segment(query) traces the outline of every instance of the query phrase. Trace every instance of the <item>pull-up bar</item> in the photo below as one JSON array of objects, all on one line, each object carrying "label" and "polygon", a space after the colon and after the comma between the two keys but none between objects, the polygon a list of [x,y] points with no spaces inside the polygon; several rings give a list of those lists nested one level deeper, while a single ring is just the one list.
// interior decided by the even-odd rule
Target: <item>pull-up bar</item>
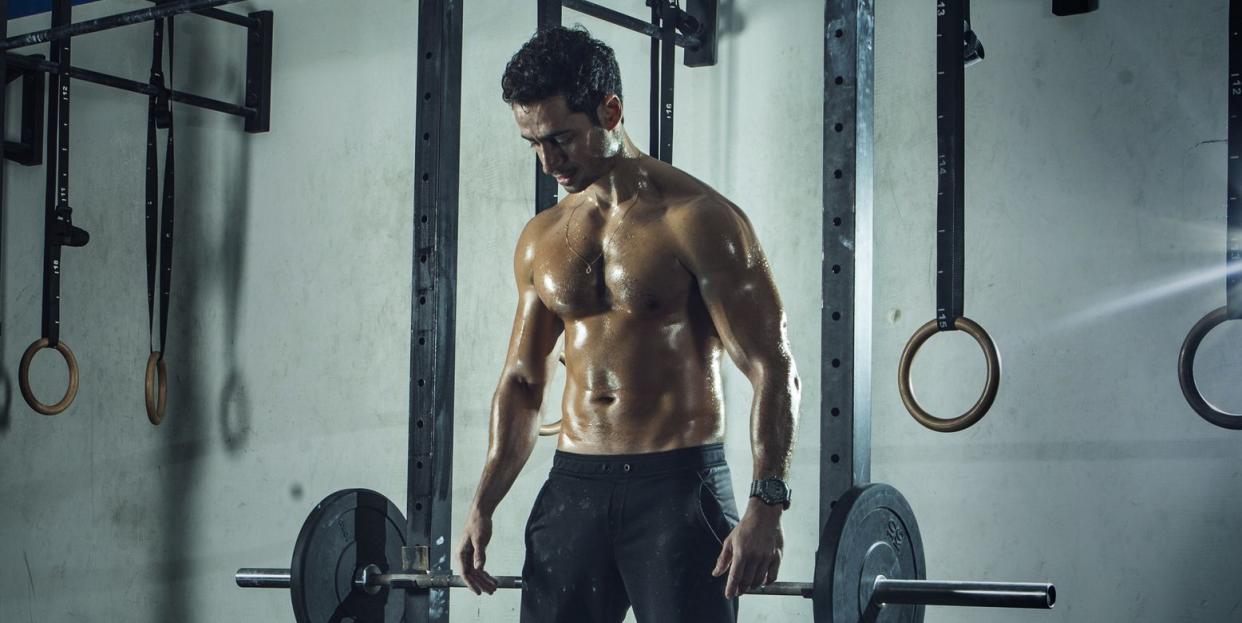
[{"label": "pull-up bar", "polygon": [[170,0],[152,7],[66,25],[8,38],[0,41],[0,51],[4,51],[68,37],[72,37],[155,20],[187,12],[197,11],[237,2],[241,0]]}]

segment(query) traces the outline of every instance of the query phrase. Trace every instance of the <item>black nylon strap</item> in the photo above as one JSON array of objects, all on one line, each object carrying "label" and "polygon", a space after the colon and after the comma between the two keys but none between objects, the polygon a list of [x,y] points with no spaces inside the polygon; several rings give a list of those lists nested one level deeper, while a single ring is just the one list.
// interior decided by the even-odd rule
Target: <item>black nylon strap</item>
[{"label": "black nylon strap", "polygon": [[937,321],[941,330],[952,330],[957,319],[963,315],[964,293],[964,96],[963,27],[969,12],[969,0],[939,0],[937,4],[937,128],[938,160],[937,235]]},{"label": "black nylon strap", "polygon": [[[71,217],[72,211],[68,204],[68,163],[70,78],[62,73],[48,75],[48,96],[45,234],[43,284],[42,333],[49,341],[49,347],[55,348],[59,341],[59,324],[61,246],[80,246],[85,243],[85,233],[72,226]],[[50,43],[50,60],[62,68],[70,66],[70,39],[66,38]],[[71,0],[55,0],[52,9],[52,27],[68,24],[71,18]]]},{"label": "black nylon strap", "polygon": [[[156,275],[159,274],[159,340],[151,342],[151,352],[159,352],[162,358],[166,342],[171,284],[174,216],[174,136],[170,101],[166,95],[150,96],[147,130],[146,195],[146,244],[149,326],[149,336],[154,331],[156,296]],[[166,18],[168,25],[167,39],[169,63],[166,85],[163,67],[164,20],[154,20],[152,62],[150,83],[162,89],[171,88],[173,57],[173,18]],[[157,146],[157,130],[167,128],[164,178],[161,210]]]},{"label": "black nylon strap", "polygon": [[1242,0],[1230,0],[1229,33],[1229,71],[1227,169],[1227,211],[1226,296],[1227,318],[1231,320],[1242,319],[1242,203],[1240,196],[1242,189],[1242,124],[1238,121],[1242,111],[1242,42],[1239,38],[1242,27]]}]

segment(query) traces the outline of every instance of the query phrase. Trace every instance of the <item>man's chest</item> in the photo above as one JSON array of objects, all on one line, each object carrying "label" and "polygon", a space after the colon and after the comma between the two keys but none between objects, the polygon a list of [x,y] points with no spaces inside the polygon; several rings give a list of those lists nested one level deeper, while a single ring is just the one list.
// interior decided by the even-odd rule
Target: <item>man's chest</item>
[{"label": "man's chest", "polygon": [[575,239],[560,232],[551,232],[540,240],[533,263],[535,289],[546,306],[564,320],[617,310],[639,315],[662,314],[684,307],[686,298],[693,285],[693,277],[680,263],[666,235],[660,228],[643,223],[635,223],[602,241],[585,235]]}]

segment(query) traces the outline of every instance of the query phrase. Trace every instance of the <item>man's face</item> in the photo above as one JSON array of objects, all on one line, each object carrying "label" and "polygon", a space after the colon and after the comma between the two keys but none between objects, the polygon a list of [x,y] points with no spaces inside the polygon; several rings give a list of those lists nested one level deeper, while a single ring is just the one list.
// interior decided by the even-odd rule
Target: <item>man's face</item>
[{"label": "man's face", "polygon": [[512,108],[521,135],[536,153],[545,172],[554,177],[570,193],[580,192],[588,187],[603,175],[606,170],[607,158],[614,150],[609,147],[611,140],[604,128],[594,125],[586,113],[570,112],[563,97],[559,95],[530,104],[513,104]]}]

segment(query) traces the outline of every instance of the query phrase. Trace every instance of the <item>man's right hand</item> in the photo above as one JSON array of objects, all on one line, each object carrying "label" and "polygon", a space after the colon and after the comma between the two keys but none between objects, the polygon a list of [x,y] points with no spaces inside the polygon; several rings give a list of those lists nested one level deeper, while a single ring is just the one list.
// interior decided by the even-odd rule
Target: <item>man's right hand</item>
[{"label": "man's right hand", "polygon": [[485,550],[492,533],[492,520],[490,516],[484,516],[473,510],[468,516],[459,548],[459,562],[461,566],[463,579],[471,590],[477,595],[483,592],[493,594],[498,586],[496,580],[484,570],[486,558]]}]

